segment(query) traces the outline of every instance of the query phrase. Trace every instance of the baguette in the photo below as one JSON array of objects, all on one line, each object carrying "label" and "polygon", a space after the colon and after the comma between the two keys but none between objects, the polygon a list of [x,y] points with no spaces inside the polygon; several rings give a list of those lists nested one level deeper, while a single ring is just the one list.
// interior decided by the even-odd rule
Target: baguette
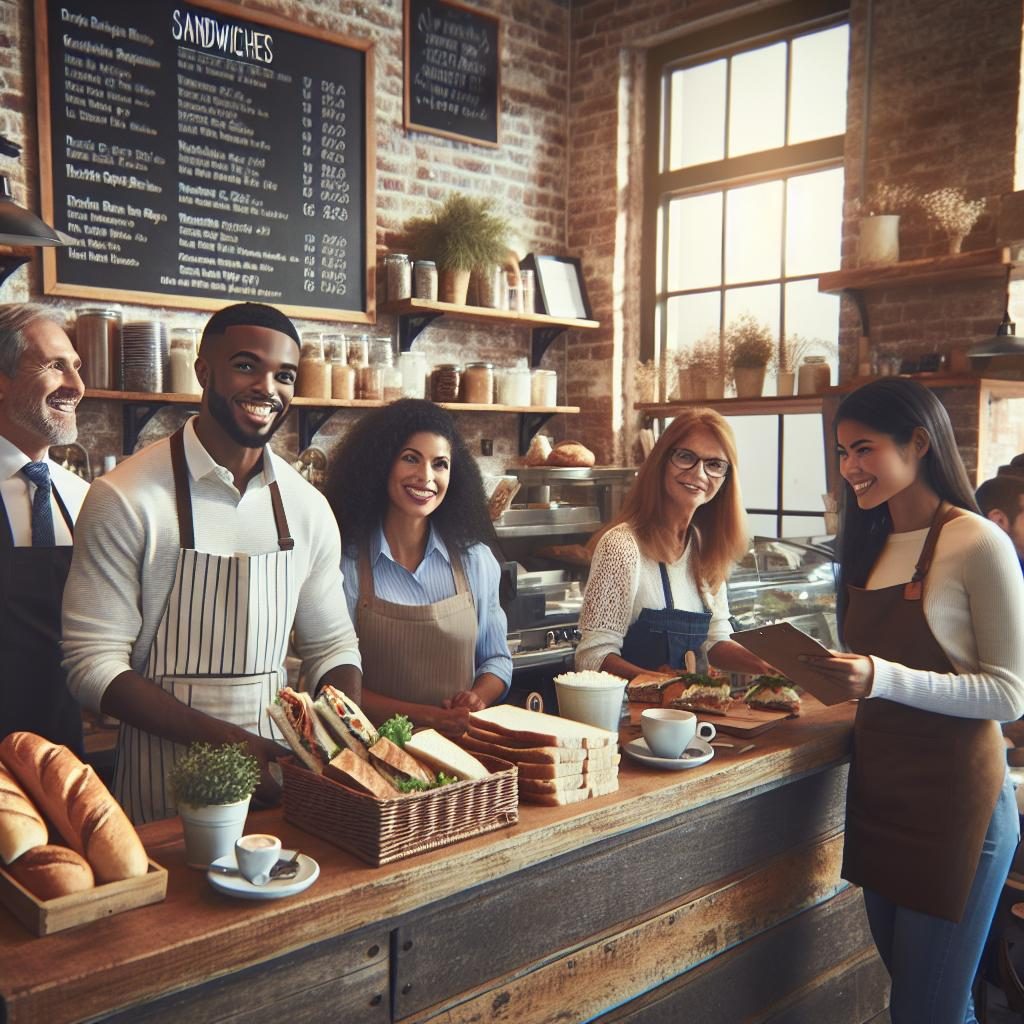
[{"label": "baguette", "polygon": [[50,742],[32,733],[19,732],[9,734],[0,744],[0,758],[29,794],[36,805],[52,823],[67,844],[89,862],[98,884],[146,875],[149,858],[132,824],[91,767],[83,764],[68,748]]},{"label": "baguette", "polygon": [[20,884],[39,899],[45,901],[95,888],[94,874],[88,862],[73,850],[63,846],[41,845],[30,850],[7,867],[9,874]]},{"label": "baguette", "polygon": [[28,797],[6,768],[0,765],[0,854],[5,864],[9,864],[31,849],[46,844],[48,840],[48,831],[45,823]]},{"label": "baguette", "polygon": [[390,780],[378,771],[367,761],[359,757],[353,750],[346,748],[327,764],[323,771],[324,776],[362,792],[366,792],[380,800],[386,800],[398,797],[400,793]]},{"label": "baguette", "polygon": [[405,744],[404,749],[432,769],[463,780],[476,780],[488,777],[491,773],[478,759],[433,729],[426,729],[414,734]]}]

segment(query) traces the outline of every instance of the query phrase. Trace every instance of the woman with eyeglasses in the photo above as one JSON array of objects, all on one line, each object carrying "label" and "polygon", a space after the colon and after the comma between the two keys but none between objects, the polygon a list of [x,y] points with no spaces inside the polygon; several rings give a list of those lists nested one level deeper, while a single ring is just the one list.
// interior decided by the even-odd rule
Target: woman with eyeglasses
[{"label": "woman with eyeglasses", "polygon": [[700,671],[709,663],[722,670],[756,674],[775,670],[732,640],[725,582],[733,563],[747,551],[745,517],[738,479],[735,440],[726,420],[711,409],[693,408],[678,416],[666,429],[641,468],[613,527],[604,534],[595,550],[580,619],[582,637],[575,654],[578,670],[603,670],[627,679],[649,670],[684,668],[687,652],[692,652]]}]

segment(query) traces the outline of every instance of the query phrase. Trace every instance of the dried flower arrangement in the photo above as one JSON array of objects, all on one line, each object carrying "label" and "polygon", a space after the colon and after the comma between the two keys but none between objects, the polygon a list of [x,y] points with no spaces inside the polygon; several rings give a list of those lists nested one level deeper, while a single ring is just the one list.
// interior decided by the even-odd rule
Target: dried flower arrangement
[{"label": "dried flower arrangement", "polygon": [[730,322],[725,331],[724,342],[731,366],[735,368],[755,368],[766,367],[773,363],[777,355],[775,339],[770,329],[765,324],[748,314],[744,314]]},{"label": "dried flower arrangement", "polygon": [[673,358],[680,385],[680,398],[702,398],[720,397],[724,394],[725,370],[725,361],[718,330],[711,330],[686,349],[677,351]]},{"label": "dried flower arrangement", "polygon": [[972,200],[968,199],[963,189],[947,187],[928,192],[920,197],[919,204],[933,223],[948,234],[951,253],[959,252],[962,243],[976,223],[986,206],[987,200],[983,198]]},{"label": "dried flower arrangement", "polygon": [[779,352],[779,372],[795,372],[798,368],[801,361],[806,355],[819,354],[828,356],[835,355],[837,351],[836,343],[817,337],[810,338],[797,334],[789,334],[784,337]]},{"label": "dried flower arrangement", "polygon": [[911,185],[896,185],[883,182],[875,184],[866,198],[860,205],[865,215],[869,216],[888,215],[896,215],[904,212],[918,203],[919,199],[919,192]]}]

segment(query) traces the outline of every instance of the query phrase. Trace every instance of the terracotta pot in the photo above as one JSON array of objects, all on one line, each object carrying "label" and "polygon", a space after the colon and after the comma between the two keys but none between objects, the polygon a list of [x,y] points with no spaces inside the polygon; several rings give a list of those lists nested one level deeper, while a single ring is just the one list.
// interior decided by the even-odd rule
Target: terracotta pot
[{"label": "terracotta pot", "polygon": [[858,250],[859,262],[861,266],[899,262],[899,215],[879,215],[860,219],[860,234]]},{"label": "terracotta pot", "polygon": [[765,366],[757,367],[744,367],[736,366],[734,370],[734,374],[737,397],[744,398],[760,397],[762,395],[766,370]]},{"label": "terracotta pot", "polygon": [[439,274],[439,296],[441,301],[461,305],[466,304],[470,275],[470,270],[460,270],[454,271],[442,270]]}]

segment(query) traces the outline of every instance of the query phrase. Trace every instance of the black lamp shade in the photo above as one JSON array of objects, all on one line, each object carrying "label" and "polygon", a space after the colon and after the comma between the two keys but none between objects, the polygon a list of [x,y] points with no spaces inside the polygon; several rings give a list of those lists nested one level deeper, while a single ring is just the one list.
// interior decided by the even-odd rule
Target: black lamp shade
[{"label": "black lamp shade", "polygon": [[990,338],[977,343],[967,350],[967,357],[972,358],[985,358],[1006,355],[1024,355],[1024,337],[1015,335],[1016,325],[1011,321],[1007,310],[994,336]]},{"label": "black lamp shade", "polygon": [[0,244],[15,246],[62,246],[75,243],[73,238],[52,228],[39,218],[13,201],[9,180],[6,175],[0,175]]}]

